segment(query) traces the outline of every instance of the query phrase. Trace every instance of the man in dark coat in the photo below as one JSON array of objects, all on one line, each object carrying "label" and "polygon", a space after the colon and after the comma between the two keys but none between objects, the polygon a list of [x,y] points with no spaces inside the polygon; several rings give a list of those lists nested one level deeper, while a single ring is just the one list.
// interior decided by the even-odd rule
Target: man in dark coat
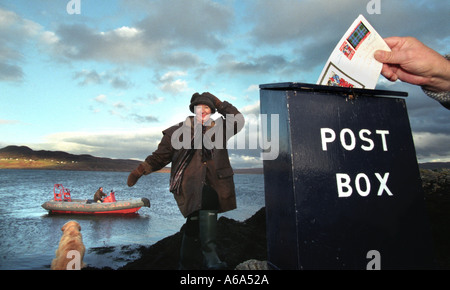
[{"label": "man in dark coat", "polygon": [[102,198],[106,196],[107,196],[103,191],[103,187],[100,187],[96,192],[94,195],[94,202],[100,203],[102,202]]},{"label": "man in dark coat", "polygon": [[[226,264],[219,259],[216,252],[216,235],[217,213],[225,212],[236,208],[236,199],[233,175],[226,146],[227,141],[244,127],[245,120],[241,113],[231,104],[226,101],[221,101],[211,93],[195,94],[191,97],[190,110],[195,116],[188,117],[185,121],[163,131],[163,137],[157,149],[128,176],[128,186],[133,186],[141,176],[158,170],[171,163],[170,189],[183,216],[187,218],[180,255],[180,268],[184,269],[188,268],[194,259],[195,245],[200,241],[205,267],[214,269],[226,267]],[[217,110],[223,116],[216,120],[210,119],[210,115]]]}]

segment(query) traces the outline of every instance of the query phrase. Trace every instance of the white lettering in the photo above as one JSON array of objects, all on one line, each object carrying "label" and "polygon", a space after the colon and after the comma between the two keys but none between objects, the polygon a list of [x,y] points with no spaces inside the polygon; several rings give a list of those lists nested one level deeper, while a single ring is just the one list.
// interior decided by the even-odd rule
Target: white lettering
[{"label": "white lettering", "polygon": [[[338,192],[338,196],[341,197],[347,197],[351,196],[352,192],[353,192],[352,187],[351,188],[350,183],[351,179],[349,175],[345,174],[337,173],[336,176]],[[344,188],[348,190],[343,190]]]},{"label": "white lettering", "polygon": [[[327,151],[327,143],[331,143],[331,142],[335,141],[336,136],[335,131],[329,128],[321,128],[321,132],[322,148],[323,151]],[[327,134],[329,135],[327,138]]]},{"label": "white lettering", "polygon": [[369,143],[369,146],[363,145],[360,147],[365,151],[371,151],[374,147],[374,142],[370,139],[365,137],[364,134],[371,135],[371,133],[370,131],[366,129],[363,129],[359,132],[359,136],[362,141]]},{"label": "white lettering", "polygon": [[187,276],[182,276],[180,280],[180,284],[183,285],[205,285],[209,288],[211,287],[214,281],[214,277],[210,277],[198,276],[198,277],[193,275],[187,274]]},{"label": "white lettering", "polygon": [[[357,142],[355,133],[349,128],[345,128],[340,131],[339,135],[340,143],[345,150],[350,151],[354,150],[356,148]],[[336,139],[336,134],[334,130],[330,128],[321,128],[320,130],[322,151],[328,151],[328,144],[333,143]],[[365,151],[372,151],[375,147],[375,142],[369,136],[373,133],[367,129],[361,129],[358,134],[359,139],[364,143],[359,147]],[[386,135],[390,135],[388,130],[376,130],[376,134],[380,136],[381,141],[381,145],[384,151],[388,151],[388,148]]]},{"label": "white lettering", "polygon": [[388,151],[386,140],[386,139],[385,135],[389,134],[389,131],[385,130],[376,130],[376,134],[377,134],[381,135],[383,148],[384,151]]},{"label": "white lettering", "polygon": [[[336,173],[336,183],[337,187],[338,197],[350,197],[353,192],[352,182],[352,178],[348,174],[342,173]],[[354,187],[360,196],[365,197],[369,195],[371,191],[371,183],[369,178],[366,174],[362,173],[358,173],[354,181]],[[380,183],[377,194],[380,197],[384,191],[390,196],[394,195],[387,186],[387,182],[389,177],[389,171],[382,177],[380,173],[375,173],[376,178]]]},{"label": "white lettering", "polygon": [[[371,187],[370,181],[368,177],[363,173],[359,173],[356,177],[355,182],[355,186],[357,191],[360,195],[364,197],[368,195],[370,193]],[[361,178],[365,180],[366,191],[361,190],[360,180]]]},{"label": "white lettering", "polygon": [[[346,128],[340,132],[340,140],[342,145],[346,150],[350,151],[354,149],[356,145],[356,141],[354,133],[350,129]],[[350,144],[348,144],[347,145],[345,136],[347,133],[350,137]]]},{"label": "white lettering", "polygon": [[385,173],[384,177],[380,177],[382,176],[378,173],[375,173],[375,175],[380,182],[380,185],[377,196],[381,196],[384,190],[387,194],[392,196],[393,195],[391,191],[389,189],[386,184],[389,177],[389,172],[388,172],[386,173]]}]

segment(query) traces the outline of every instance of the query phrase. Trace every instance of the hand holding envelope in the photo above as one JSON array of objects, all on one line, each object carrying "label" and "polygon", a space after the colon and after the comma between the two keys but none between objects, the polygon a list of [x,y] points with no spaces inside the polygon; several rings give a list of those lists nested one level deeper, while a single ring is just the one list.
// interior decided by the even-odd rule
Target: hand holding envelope
[{"label": "hand holding envelope", "polygon": [[344,35],[335,48],[329,58],[316,84],[325,85],[359,88],[374,89],[379,78],[382,67],[382,63],[378,62],[374,57],[375,51],[380,50],[391,51],[389,47],[381,37],[363,16],[359,15]]}]

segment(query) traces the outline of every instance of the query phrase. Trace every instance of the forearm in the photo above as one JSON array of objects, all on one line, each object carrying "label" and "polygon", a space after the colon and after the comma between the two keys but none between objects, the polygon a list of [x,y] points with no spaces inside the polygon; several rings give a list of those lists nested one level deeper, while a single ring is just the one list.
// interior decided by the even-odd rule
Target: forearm
[{"label": "forearm", "polygon": [[450,56],[448,53],[438,64],[434,66],[434,71],[428,82],[423,84],[422,87],[426,90],[434,92],[450,92]]},{"label": "forearm", "polygon": [[445,58],[446,58],[446,65],[439,67],[435,77],[431,80],[429,84],[422,85],[423,91],[430,97],[441,103],[445,107],[450,110],[450,63],[449,58],[450,60],[450,56],[448,53]]},{"label": "forearm", "polygon": [[172,130],[166,130],[163,137],[156,150],[150,155],[146,158],[144,162],[148,164],[151,168],[151,172],[157,171],[161,169],[167,165],[172,161],[173,151],[174,151],[173,147],[171,143],[171,136]]},{"label": "forearm", "polygon": [[237,108],[230,103],[226,101],[225,101],[221,103],[220,107],[217,107],[219,113],[223,115],[225,118],[226,130],[233,130],[233,135],[237,134],[244,126],[245,124],[245,119],[244,117]]}]

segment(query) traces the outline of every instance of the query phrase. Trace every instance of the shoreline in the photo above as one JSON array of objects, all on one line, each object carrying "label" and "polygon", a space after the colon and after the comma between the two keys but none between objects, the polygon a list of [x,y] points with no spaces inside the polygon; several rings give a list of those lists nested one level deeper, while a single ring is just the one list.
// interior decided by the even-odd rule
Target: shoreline
[{"label": "shoreline", "polygon": [[[70,165],[66,166],[62,165],[48,166],[49,167],[41,166],[32,166],[28,167],[20,166],[6,166],[0,159],[0,171],[3,170],[53,170],[58,171],[56,170],[63,171],[82,171],[105,172],[130,172],[136,168],[110,169],[104,168],[91,168],[71,167]],[[263,174],[263,168],[233,168],[234,174]],[[166,173],[170,174],[172,168],[168,167],[163,168],[152,173]]]}]

